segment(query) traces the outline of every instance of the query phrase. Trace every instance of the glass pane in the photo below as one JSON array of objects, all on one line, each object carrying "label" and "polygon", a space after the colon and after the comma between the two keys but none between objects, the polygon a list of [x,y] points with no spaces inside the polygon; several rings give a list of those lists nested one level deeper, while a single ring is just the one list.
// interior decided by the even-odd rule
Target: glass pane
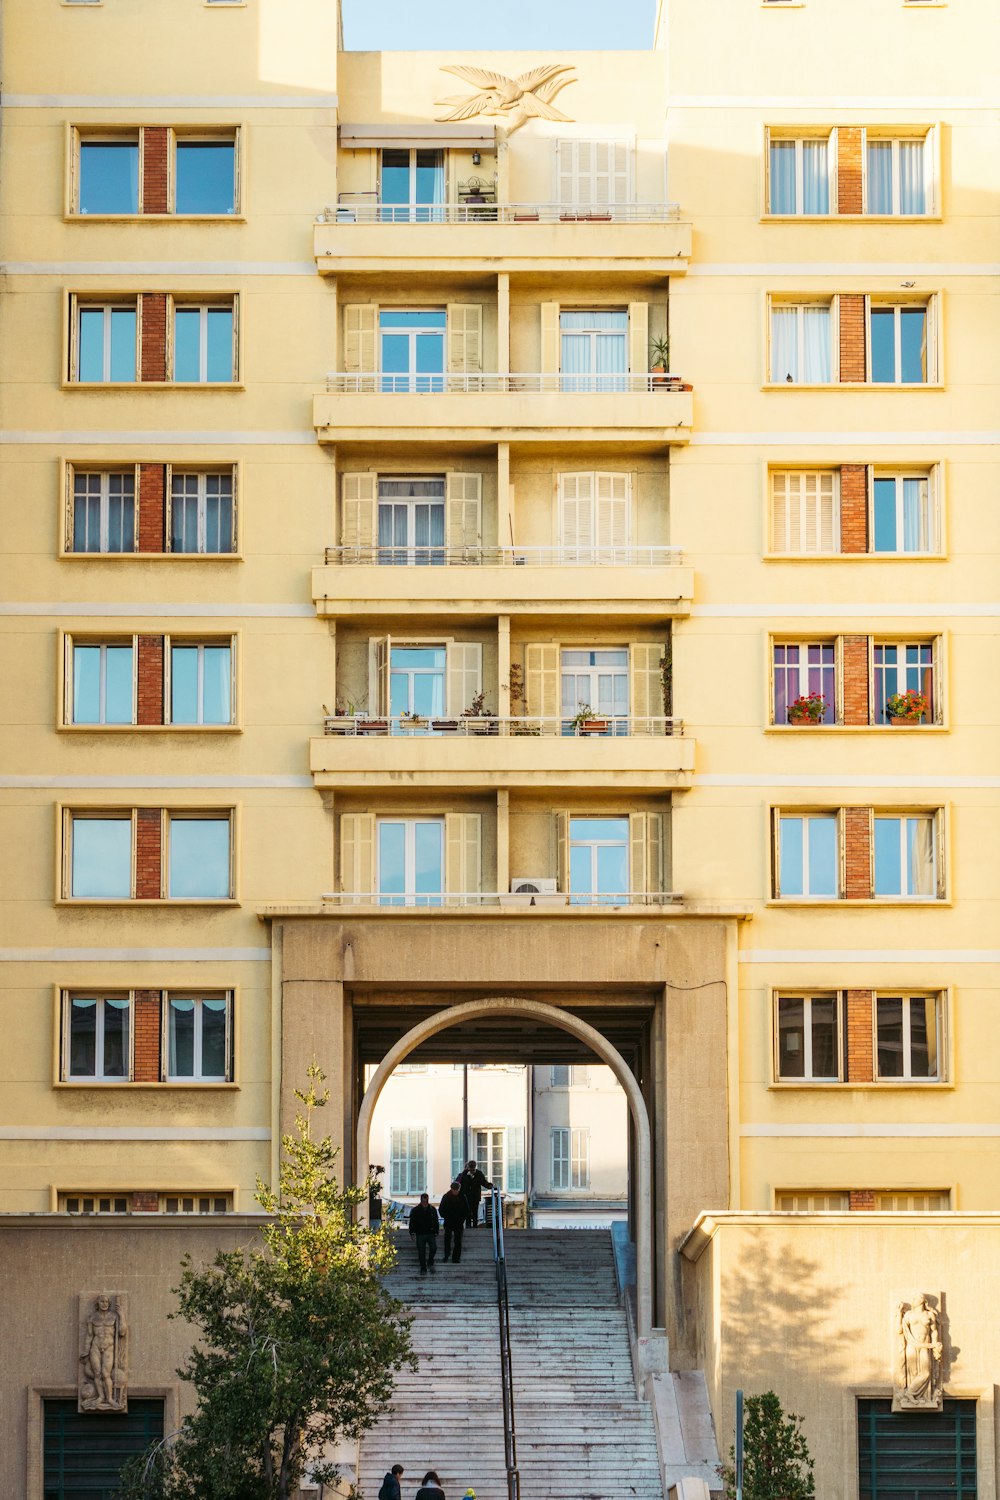
[{"label": "glass pane", "polygon": [[902,893],[902,879],[900,819],[876,818],[875,823],[875,894],[880,896],[889,895],[898,895]]},{"label": "glass pane", "polygon": [[801,1078],[805,1077],[804,1016],[804,1001],[800,998],[783,997],[779,999],[778,1024],[778,1069],[780,1078]]},{"label": "glass pane", "polygon": [[130,475],[109,475],[107,551],[112,552],[132,552],[135,546],[134,523],[134,478]]},{"label": "glass pane", "polygon": [[799,818],[781,817],[779,832],[780,892],[783,897],[803,895],[803,835],[804,829],[803,820]]},{"label": "glass pane", "polygon": [[105,710],[104,721],[109,724],[130,724],[133,717],[133,654],[131,645],[105,648],[106,669]]},{"label": "glass pane", "polygon": [[171,650],[171,721],[176,724],[193,724],[198,722],[198,679],[199,651],[197,646],[175,647]]},{"label": "glass pane", "polygon": [[381,369],[383,373],[382,388],[387,391],[406,391],[409,387],[408,378],[410,355],[410,340],[405,334],[392,334],[383,332],[381,338]]},{"label": "glass pane", "polygon": [[803,174],[803,212],[807,214],[825,214],[829,212],[829,195],[827,161],[828,153],[828,144],[826,140],[813,141],[805,140],[802,144]]},{"label": "glass pane", "polygon": [[138,143],[126,141],[106,142],[84,142],[80,145],[80,173],[79,212],[94,214],[134,214],[138,212]]},{"label": "glass pane", "polygon": [[879,1078],[904,1077],[902,1002],[901,998],[879,997],[877,1001],[877,1065]]},{"label": "glass pane", "polygon": [[895,340],[895,308],[871,308],[870,324],[871,328],[871,378],[873,382],[891,383],[896,381]]},{"label": "glass pane", "polygon": [[103,1004],[104,1024],[103,1075],[108,1078],[125,1078],[128,1074],[129,1042],[129,1002],[125,1000],[105,1000]]},{"label": "glass pane", "polygon": [[793,215],[796,211],[795,186],[795,161],[796,149],[794,141],[777,141],[770,144],[770,213]]},{"label": "glass pane", "polygon": [[69,1074],[73,1077],[93,1077],[96,1069],[96,1051],[97,1001],[93,999],[72,999],[70,1013],[70,1037]]},{"label": "glass pane", "polygon": [[900,198],[899,211],[903,214],[924,214],[926,210],[926,200],[924,158],[925,142],[921,141],[900,141],[899,146],[899,194]]},{"label": "glass pane", "polygon": [[195,1000],[172,999],[170,1003],[169,1026],[169,1072],[171,1077],[194,1077]]},{"label": "glass pane", "polygon": [[590,846],[579,846],[570,848],[570,892],[576,894],[588,894],[592,892],[593,884],[593,877],[591,860],[592,852]]},{"label": "glass pane", "polygon": [[235,208],[235,147],[233,142],[179,141],[177,145],[175,162],[176,172],[175,207],[178,214],[232,214]]},{"label": "glass pane", "polygon": [[815,896],[836,896],[838,891],[837,850],[837,826],[835,817],[815,817],[809,819],[809,894]]},{"label": "glass pane", "polygon": [[230,894],[230,862],[229,858],[230,826],[228,819],[196,819],[172,818],[170,824],[169,877],[169,897],[174,898],[228,898]]},{"label": "glass pane", "polygon": [[202,1058],[201,1075],[207,1078],[225,1078],[227,1074],[226,1039],[226,1025],[227,1001],[223,999],[201,1001],[202,1037]]},{"label": "glass pane", "polygon": [[178,382],[198,382],[200,378],[200,337],[201,311],[197,308],[176,308],[175,312],[174,347],[174,380]]},{"label": "glass pane", "polygon": [[230,382],[234,379],[233,364],[233,313],[231,308],[209,308],[207,314],[208,327],[207,334],[207,381],[212,382]]},{"label": "glass pane", "polygon": [[203,650],[204,663],[203,692],[203,723],[208,724],[227,724],[231,722],[231,648],[227,646],[206,646]]},{"label": "glass pane", "polygon": [[910,1035],[910,1073],[913,1078],[928,1078],[936,1076],[936,1036],[934,1000],[914,998],[909,1001]]},{"label": "glass pane", "polygon": [[870,214],[891,214],[893,209],[892,198],[892,141],[868,142],[867,157],[867,209]]},{"label": "glass pane", "polygon": [[410,150],[386,149],[382,151],[382,166],[380,200],[386,204],[407,204],[410,200]]},{"label": "glass pane", "polygon": [[627,846],[612,846],[597,847],[597,883],[599,892],[603,894],[623,894],[628,892],[628,853]]},{"label": "glass pane", "polygon": [[414,830],[415,893],[439,895],[443,889],[443,826],[439,823],[417,823]]},{"label": "glass pane", "polygon": [[403,893],[405,889],[405,823],[383,821],[378,824],[379,838],[378,858],[379,862],[379,892],[385,894]]},{"label": "glass pane", "polygon": [[415,202],[421,204],[433,204],[443,202],[444,196],[444,165],[442,152],[430,150],[417,150],[415,154],[416,158],[415,185],[416,185]]},{"label": "glass pane", "polygon": [[838,1075],[837,1050],[837,1001],[832,997],[813,997],[811,1002],[812,1042],[812,1077],[835,1079]]},{"label": "glass pane", "polygon": [[195,553],[199,550],[198,539],[198,504],[197,495],[178,493],[177,481],[175,477],[173,497],[171,503],[171,551],[179,553]]},{"label": "glass pane", "polygon": [[227,553],[233,551],[233,514],[232,481],[230,475],[208,475],[206,481],[206,501],[205,552]]},{"label": "glass pane", "polygon": [[882,478],[876,477],[874,481],[873,514],[873,551],[878,552],[893,552],[898,551],[896,497],[896,481],[892,478]]},{"label": "glass pane", "polygon": [[925,383],[927,379],[926,322],[926,308],[904,308],[900,310],[901,326],[901,382],[906,383]]},{"label": "glass pane", "polygon": [[74,818],[72,825],[72,849],[71,892],[72,896],[110,899],[131,897],[131,818]]},{"label": "glass pane", "polygon": [[104,308],[84,307],[79,311],[78,358],[78,377],[80,381],[98,382],[105,380],[104,353]]},{"label": "glass pane", "polygon": [[99,723],[100,703],[100,667],[101,651],[99,646],[76,646],[73,652],[73,723],[94,724]]},{"label": "glass pane", "polygon": [[111,311],[111,351],[110,380],[117,382],[134,382],[136,378],[136,349],[137,315],[134,309],[116,308]]}]

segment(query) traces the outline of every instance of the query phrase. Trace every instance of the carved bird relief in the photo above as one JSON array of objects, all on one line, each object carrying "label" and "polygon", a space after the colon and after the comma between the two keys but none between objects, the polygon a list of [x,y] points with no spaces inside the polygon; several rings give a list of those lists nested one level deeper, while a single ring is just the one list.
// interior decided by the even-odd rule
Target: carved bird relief
[{"label": "carved bird relief", "polygon": [[479,87],[472,96],[454,96],[436,101],[438,107],[447,107],[448,112],[438,117],[439,123],[469,119],[482,114],[507,116],[511,132],[530,118],[537,117],[555,121],[568,121],[569,117],[554,107],[551,100],[561,88],[572,80],[561,75],[572,71],[570,65],[548,64],[531,70],[513,80],[492,71],[470,66],[446,66],[441,69]]}]

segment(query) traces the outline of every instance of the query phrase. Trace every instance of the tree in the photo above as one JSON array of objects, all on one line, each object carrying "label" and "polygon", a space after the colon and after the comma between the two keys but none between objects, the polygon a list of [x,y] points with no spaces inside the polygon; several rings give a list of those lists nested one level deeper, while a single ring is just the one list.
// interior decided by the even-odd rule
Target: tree
[{"label": "tree", "polygon": [[263,1244],[218,1253],[210,1266],[199,1267],[184,1256],[176,1314],[201,1328],[201,1338],[177,1373],[194,1386],[199,1404],[177,1433],[127,1465],[122,1476],[121,1500],[288,1500],[308,1466],[316,1478],[332,1485],[338,1478],[336,1467],[324,1459],[324,1451],[342,1437],[356,1437],[372,1426],[391,1398],[397,1370],[416,1363],[410,1345],[410,1317],[381,1283],[395,1256],[388,1222],[373,1228],[356,1222],[354,1211],[377,1183],[374,1174],[362,1186],[339,1188],[333,1174],[337,1153],[329,1137],[312,1140],[312,1113],[328,1102],[329,1092],[317,1093],[326,1076],[313,1064],[305,1092],[295,1091],[303,1109],[296,1119],[296,1136],[284,1136],[278,1193],[258,1181],[257,1200],[269,1218],[260,1231]]},{"label": "tree", "polygon": [[[770,1390],[760,1395],[749,1396],[745,1402],[743,1500],[807,1500],[815,1495],[812,1471],[814,1466],[804,1437],[800,1430],[801,1417],[790,1413],[786,1416],[776,1394]],[[736,1500],[735,1449],[730,1448],[730,1464],[720,1466],[719,1473],[725,1487],[725,1500]]]}]

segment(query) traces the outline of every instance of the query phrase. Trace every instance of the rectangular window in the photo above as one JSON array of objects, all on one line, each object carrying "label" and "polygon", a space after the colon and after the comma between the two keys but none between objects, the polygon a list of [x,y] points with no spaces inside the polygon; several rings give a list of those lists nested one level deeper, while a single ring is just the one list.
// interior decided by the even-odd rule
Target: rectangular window
[{"label": "rectangular window", "polygon": [[85,816],[73,814],[70,819],[69,895],[74,898],[99,899],[129,899],[132,894],[132,820],[130,815]]},{"label": "rectangular window", "polygon": [[866,141],[866,212],[871,215],[926,215],[929,210],[927,186],[927,167],[930,145],[926,138],[874,138],[868,133]]},{"label": "rectangular window", "polygon": [[177,725],[230,725],[233,721],[233,701],[232,642],[220,643],[170,642],[170,723]]},{"label": "rectangular window", "polygon": [[589,1071],[587,1065],[564,1065],[550,1067],[550,1088],[560,1088],[574,1086],[586,1086],[589,1080]]},{"label": "rectangular window", "polygon": [[234,138],[178,135],[175,139],[174,182],[174,209],[177,214],[206,215],[232,215],[236,210],[236,144]]},{"label": "rectangular window", "polygon": [[198,554],[229,554],[235,550],[235,532],[234,479],[232,470],[224,472],[195,472],[171,470],[169,544],[171,553]]},{"label": "rectangular window", "polygon": [[506,1130],[502,1127],[481,1127],[472,1130],[473,1152],[478,1168],[488,1180],[500,1187],[504,1183],[505,1167]]},{"label": "rectangular window", "polygon": [[167,1214],[222,1214],[232,1211],[232,1196],[215,1194],[203,1195],[196,1194],[182,1195],[171,1195],[161,1194],[159,1198],[159,1212]]},{"label": "rectangular window", "polygon": [[939,1081],[942,1077],[942,999],[935,995],[890,996],[879,994],[876,998],[876,1055],[878,1079],[926,1080]]},{"label": "rectangular window", "polygon": [[445,560],[445,479],[441,477],[406,478],[380,478],[378,483],[377,522],[378,562],[382,565],[442,565]]},{"label": "rectangular window", "polygon": [[64,1077],[71,1081],[85,1081],[99,1083],[128,1081],[130,1076],[130,1033],[131,1003],[127,997],[110,998],[86,995],[65,996],[63,1008],[64,1046]]},{"label": "rectangular window", "polygon": [[632,155],[630,145],[624,141],[593,141],[561,139],[557,143],[557,168],[559,203],[562,208],[575,209],[590,218],[612,218],[616,207],[624,207],[632,201],[631,175]]},{"label": "rectangular window", "polygon": [[929,372],[931,363],[929,355],[929,309],[927,304],[914,305],[871,303],[869,311],[870,378],[873,383],[896,384],[921,384],[935,378]]},{"label": "rectangular window", "polygon": [[201,1082],[214,1083],[230,1081],[232,1077],[231,1000],[229,996],[191,997],[169,995],[166,1014],[167,1040],[167,1079],[171,1082]]},{"label": "rectangular window", "polygon": [[839,998],[836,994],[821,995],[781,995],[777,997],[777,1076],[780,1081],[837,1081],[841,1076],[840,1010]]},{"label": "rectangular window", "polygon": [[138,131],[126,136],[108,138],[81,136],[79,144],[77,209],[80,214],[117,215],[135,215],[139,209],[139,142]]},{"label": "rectangular window", "polygon": [[921,554],[935,552],[938,548],[938,534],[931,481],[928,475],[875,474],[872,487],[871,550],[877,553]]},{"label": "rectangular window", "polygon": [[874,818],[874,895],[879,898],[929,900],[939,897],[936,820],[933,814],[881,815]]},{"label": "rectangular window", "polygon": [[770,379],[772,383],[826,384],[833,380],[833,317],[831,303],[773,303],[771,309]]},{"label": "rectangular window", "polygon": [[891,1399],[858,1399],[858,1500],[941,1500],[977,1500],[977,1407],[975,1399],[944,1399],[942,1411],[905,1410],[893,1413]]},{"label": "rectangular window", "polygon": [[838,837],[838,818],[836,813],[793,814],[780,812],[777,817],[777,870],[776,894],[782,898],[836,899],[840,896]]},{"label": "rectangular window", "polygon": [[74,470],[72,478],[72,515],[68,549],[75,553],[106,553],[113,554],[134,552],[136,545],[135,502],[135,470],[118,472]]},{"label": "rectangular window", "polygon": [[839,503],[837,477],[833,471],[773,471],[770,476],[770,546],[773,553],[794,555],[835,554],[839,551]]},{"label": "rectangular window", "polygon": [[399,647],[390,646],[389,709],[391,717],[396,718],[405,715],[416,715],[423,718],[443,715],[445,711],[447,649],[443,646]]},{"label": "rectangular window", "polygon": [[431,222],[442,219],[446,190],[444,151],[422,148],[386,148],[381,151],[381,172],[379,190],[379,219],[385,222]]},{"label": "rectangular window", "polygon": [[605,471],[559,473],[559,543],[564,552],[563,561],[585,565],[629,563],[632,559],[629,551],[632,529],[631,475],[625,472]]},{"label": "rectangular window", "polygon": [[885,723],[891,717],[889,701],[894,695],[917,691],[926,699],[927,707],[923,717],[913,722],[933,722],[936,714],[934,683],[934,666],[935,648],[933,642],[895,643],[878,642],[873,648],[874,674],[875,723]]},{"label": "rectangular window", "polygon": [[75,302],[76,330],[75,365],[71,377],[79,383],[134,383],[137,378],[137,335],[138,325],[137,304],[134,299],[129,302],[103,304]]},{"label": "rectangular window", "polygon": [[389,1189],[392,1196],[418,1196],[427,1190],[427,1128],[405,1128],[393,1127],[390,1131],[390,1174]]},{"label": "rectangular window", "polygon": [[71,694],[69,722],[79,725],[126,725],[134,723],[134,649],[131,641],[119,644],[73,642],[71,654]]},{"label": "rectangular window", "polygon": [[173,381],[177,383],[230,383],[235,380],[234,305],[175,303],[174,314]]},{"label": "rectangular window", "polygon": [[442,392],[445,387],[445,341],[448,315],[444,309],[433,310],[383,309],[379,315],[381,368],[380,390],[387,392]]},{"label": "rectangular window", "polygon": [[127,1458],[145,1453],[153,1443],[160,1443],[164,1434],[164,1399],[139,1399],[129,1394],[127,1412],[111,1411],[101,1412],[97,1422],[93,1412],[79,1412],[77,1397],[62,1399],[47,1398],[43,1401],[42,1478],[38,1493],[61,1500],[95,1500],[118,1492],[122,1467]]},{"label": "rectangular window", "polygon": [[933,1190],[917,1192],[905,1191],[882,1192],[876,1194],[876,1210],[886,1212],[949,1212],[951,1208],[951,1194],[949,1190]]},{"label": "rectangular window", "polygon": [[801,1212],[805,1213],[828,1212],[847,1212],[850,1207],[850,1196],[848,1192],[781,1191],[775,1194],[775,1209],[779,1212]]},{"label": "rectangular window", "polygon": [[169,899],[230,899],[232,895],[231,850],[231,821],[229,817],[203,817],[169,814],[168,821],[167,895]]},{"label": "rectangular window", "polygon": [[563,734],[574,734],[573,717],[589,706],[595,716],[608,722],[604,733],[629,732],[629,649],[567,649],[561,651],[561,711],[563,718]]},{"label": "rectangular window", "polygon": [[[836,722],[836,647],[834,642],[805,642],[801,643],[773,643],[772,650],[773,723],[803,722],[831,724]],[[811,696],[813,701],[806,717],[807,709],[795,706]],[[823,699],[822,705],[816,701],[816,694]]]},{"label": "rectangular window", "polygon": [[830,137],[778,138],[771,136],[769,140],[769,195],[768,212],[775,215],[827,215],[830,211]]},{"label": "rectangular window", "polygon": [[611,310],[567,311],[560,311],[560,389],[566,391],[603,391],[626,390],[628,386],[628,312]]},{"label": "rectangular window", "polygon": [[616,899],[629,894],[629,818],[600,818],[570,818],[569,823],[570,905],[615,904]]},{"label": "rectangular window", "polygon": [[127,1214],[131,1211],[129,1195],[121,1195],[77,1192],[69,1194],[59,1194],[59,1211],[71,1214]]},{"label": "rectangular window", "polygon": [[590,1185],[590,1131],[588,1127],[556,1127],[551,1129],[551,1185],[553,1189],[587,1189]]},{"label": "rectangular window", "polygon": [[444,820],[439,818],[429,819],[378,819],[377,853],[379,904],[385,906],[437,906],[441,904],[444,887]]}]

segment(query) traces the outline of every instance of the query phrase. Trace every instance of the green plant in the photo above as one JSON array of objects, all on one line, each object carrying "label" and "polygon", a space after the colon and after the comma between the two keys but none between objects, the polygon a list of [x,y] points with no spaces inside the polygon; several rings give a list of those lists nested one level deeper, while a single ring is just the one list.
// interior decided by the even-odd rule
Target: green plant
[{"label": "green plant", "polygon": [[910,689],[904,692],[889,695],[886,701],[886,713],[889,718],[898,718],[913,722],[919,722],[927,712],[929,705],[928,697],[917,689]]},{"label": "green plant", "polygon": [[[790,1413],[786,1415],[775,1392],[768,1391],[760,1395],[748,1396],[745,1406],[744,1443],[743,1500],[808,1500],[815,1495],[813,1464],[806,1441],[800,1429],[801,1417]],[[723,1482],[726,1500],[736,1500],[735,1450],[730,1448],[730,1464],[719,1466],[718,1472]]]},{"label": "green plant", "polygon": [[672,641],[668,640],[658,664],[660,673],[664,716],[669,720],[673,716],[672,647]]},{"label": "green plant", "polygon": [[668,336],[651,339],[649,348],[650,368],[654,369],[662,367],[664,371],[669,370],[670,345]]},{"label": "green plant", "polygon": [[598,720],[602,717],[588,704],[579,704],[576,714],[571,718],[570,723],[573,728],[578,731],[592,721]]},{"label": "green plant", "polygon": [[526,694],[525,690],[523,668],[520,663],[512,662],[509,671],[509,687],[510,704],[512,709],[526,706]]},{"label": "green plant", "polygon": [[819,723],[823,721],[826,711],[826,700],[823,694],[816,692],[812,692],[795,698],[788,706],[787,713],[788,721],[793,723],[798,722]]},{"label": "green plant", "polygon": [[468,707],[462,710],[462,717],[495,718],[495,714],[485,706],[485,690],[474,695]]},{"label": "green plant", "polygon": [[356,702],[352,699],[348,698],[344,700],[338,698],[336,706],[336,712],[338,716],[359,717],[365,714],[367,710],[367,703]]}]

